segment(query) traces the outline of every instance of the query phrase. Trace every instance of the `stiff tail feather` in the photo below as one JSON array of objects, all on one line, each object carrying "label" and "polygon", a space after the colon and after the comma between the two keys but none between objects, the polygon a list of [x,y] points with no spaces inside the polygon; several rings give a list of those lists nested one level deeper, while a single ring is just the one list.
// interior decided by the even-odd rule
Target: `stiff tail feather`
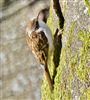
[{"label": "stiff tail feather", "polygon": [[53,89],[53,84],[50,74],[47,64],[45,66],[45,75],[49,85],[51,92]]}]

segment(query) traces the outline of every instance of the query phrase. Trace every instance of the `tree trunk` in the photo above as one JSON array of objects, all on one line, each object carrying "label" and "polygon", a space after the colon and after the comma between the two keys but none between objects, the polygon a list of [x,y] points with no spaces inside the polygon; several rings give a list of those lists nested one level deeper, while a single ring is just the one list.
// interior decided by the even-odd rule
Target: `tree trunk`
[{"label": "tree trunk", "polygon": [[43,81],[42,90],[42,100],[89,100],[90,98],[90,64],[89,60],[90,40],[90,19],[89,21],[90,13],[90,4],[88,0],[79,0],[75,1],[67,0],[51,0],[50,13],[50,15],[48,19],[48,24],[52,31],[52,32],[54,39],[54,51],[53,58],[52,56],[50,60],[49,58],[49,65],[50,73],[51,73],[54,86],[54,89],[52,93],[49,90],[46,80]]}]

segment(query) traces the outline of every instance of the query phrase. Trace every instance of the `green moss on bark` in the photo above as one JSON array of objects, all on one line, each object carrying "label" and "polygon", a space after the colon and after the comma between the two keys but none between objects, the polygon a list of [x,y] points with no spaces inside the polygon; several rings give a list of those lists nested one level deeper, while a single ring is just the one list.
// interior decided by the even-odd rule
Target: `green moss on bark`
[{"label": "green moss on bark", "polygon": [[[80,92],[79,96],[80,100],[89,100],[90,98],[90,90],[89,86],[90,82],[89,77],[90,70],[90,66],[88,62],[89,62],[90,58],[89,51],[90,53],[90,32],[86,31],[83,31],[83,30],[76,33],[75,28],[76,30],[76,22],[73,22],[68,32],[64,31],[62,36],[63,42],[65,44],[61,44],[63,45],[60,57],[60,60],[59,65],[57,69],[57,74],[55,80],[54,89],[52,93],[50,92],[47,81],[44,79],[42,86],[42,100],[71,100],[75,97],[73,96],[76,95],[74,91],[78,92],[76,93]],[[56,28],[59,27],[59,23],[57,23],[57,26],[55,20],[53,16],[53,11],[54,10],[50,9],[50,15],[48,20],[48,24],[51,30],[53,35],[54,35]],[[54,67],[53,58],[52,56],[49,60],[49,66],[50,74],[53,75],[53,69]],[[78,48],[76,44],[74,43],[79,43],[79,41],[81,45]],[[75,88],[77,90],[74,90],[74,86]],[[66,40],[64,39],[65,37],[66,39]]]},{"label": "green moss on bark", "polygon": [[[76,26],[75,21],[71,26],[70,30],[67,34],[66,32],[64,32],[63,37],[64,37],[68,34],[68,39],[66,44],[65,47],[62,48],[61,56],[60,58],[60,62],[59,66],[57,70],[57,74],[55,80],[54,90],[53,93],[50,93],[48,86],[45,84],[48,82],[44,81],[42,95],[43,93],[42,97],[43,99],[41,100],[72,100],[73,96],[73,92],[71,91],[74,91],[72,87],[73,81],[75,80],[75,76],[77,76],[79,81],[83,84],[87,85],[88,83],[89,85],[89,79],[90,67],[88,66],[88,62],[90,55],[87,54],[89,54],[90,42],[90,33],[85,31],[81,31],[77,33],[77,37],[76,35],[75,37],[74,30]],[[88,86],[87,88],[81,87],[79,89],[81,94],[80,95],[81,100],[86,100],[84,99],[89,98],[89,94],[90,94]],[[72,46],[75,40],[78,41],[82,42],[82,46],[77,48],[79,49],[78,50],[77,49],[73,55],[73,51]],[[51,65],[50,70],[52,70],[51,68],[53,67],[53,63],[51,60]],[[77,87],[78,89],[78,86]]]},{"label": "green moss on bark", "polygon": [[88,13],[90,17],[90,1],[88,0],[84,0],[85,4],[88,8]]}]

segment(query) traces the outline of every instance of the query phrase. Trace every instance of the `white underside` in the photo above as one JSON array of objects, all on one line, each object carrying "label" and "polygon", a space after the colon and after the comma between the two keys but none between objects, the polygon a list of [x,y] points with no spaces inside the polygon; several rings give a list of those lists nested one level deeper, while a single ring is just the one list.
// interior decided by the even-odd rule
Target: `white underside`
[{"label": "white underside", "polygon": [[50,51],[51,50],[53,50],[53,42],[51,30],[49,28],[43,21],[39,21],[39,25],[40,27],[37,31],[41,30],[40,31],[42,30],[45,34],[48,40],[49,44]]}]

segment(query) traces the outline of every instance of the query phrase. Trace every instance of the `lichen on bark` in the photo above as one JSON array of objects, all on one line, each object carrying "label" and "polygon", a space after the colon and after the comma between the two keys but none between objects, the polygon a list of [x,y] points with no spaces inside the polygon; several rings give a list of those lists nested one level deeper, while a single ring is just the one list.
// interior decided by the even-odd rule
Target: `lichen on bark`
[{"label": "lichen on bark", "polygon": [[[42,100],[79,100],[89,100],[90,98],[90,61],[89,63],[90,57],[90,53],[89,55],[90,47],[90,32],[88,27],[89,17],[86,13],[86,16],[83,12],[83,8],[79,14],[79,10],[77,10],[77,6],[78,8],[80,4],[82,9],[84,6],[85,8],[84,2],[81,0],[81,2],[69,2],[69,0],[67,0],[67,7],[65,7],[65,14],[63,11],[65,19],[65,23],[64,30],[62,36],[62,48],[59,61],[59,65],[57,69],[56,70],[57,72],[54,81],[54,89],[52,93],[50,92],[46,81],[44,79],[44,82],[42,88]],[[58,27],[59,29],[59,20],[57,17],[57,13],[56,16],[54,10],[52,6],[52,2],[51,1],[50,11],[50,15],[48,20],[48,24],[52,31],[53,37],[54,35],[55,31]],[[51,72],[52,77],[53,75],[54,67],[53,56],[51,60],[49,60],[50,64],[49,63],[49,68]],[[78,17],[76,15],[70,16],[73,14],[77,12],[80,18],[74,19],[73,20],[73,16],[74,16]],[[72,9],[71,7],[71,3],[72,4],[74,5]],[[85,21],[85,17],[87,17],[87,21]],[[82,25],[81,20],[81,18],[83,23]],[[60,2],[61,4],[59,5],[62,5],[62,3]],[[68,8],[67,10],[66,12],[66,8]],[[72,10],[73,8],[73,12],[71,12]],[[64,12],[64,7],[63,10]],[[83,26],[86,25],[88,26]]]}]

